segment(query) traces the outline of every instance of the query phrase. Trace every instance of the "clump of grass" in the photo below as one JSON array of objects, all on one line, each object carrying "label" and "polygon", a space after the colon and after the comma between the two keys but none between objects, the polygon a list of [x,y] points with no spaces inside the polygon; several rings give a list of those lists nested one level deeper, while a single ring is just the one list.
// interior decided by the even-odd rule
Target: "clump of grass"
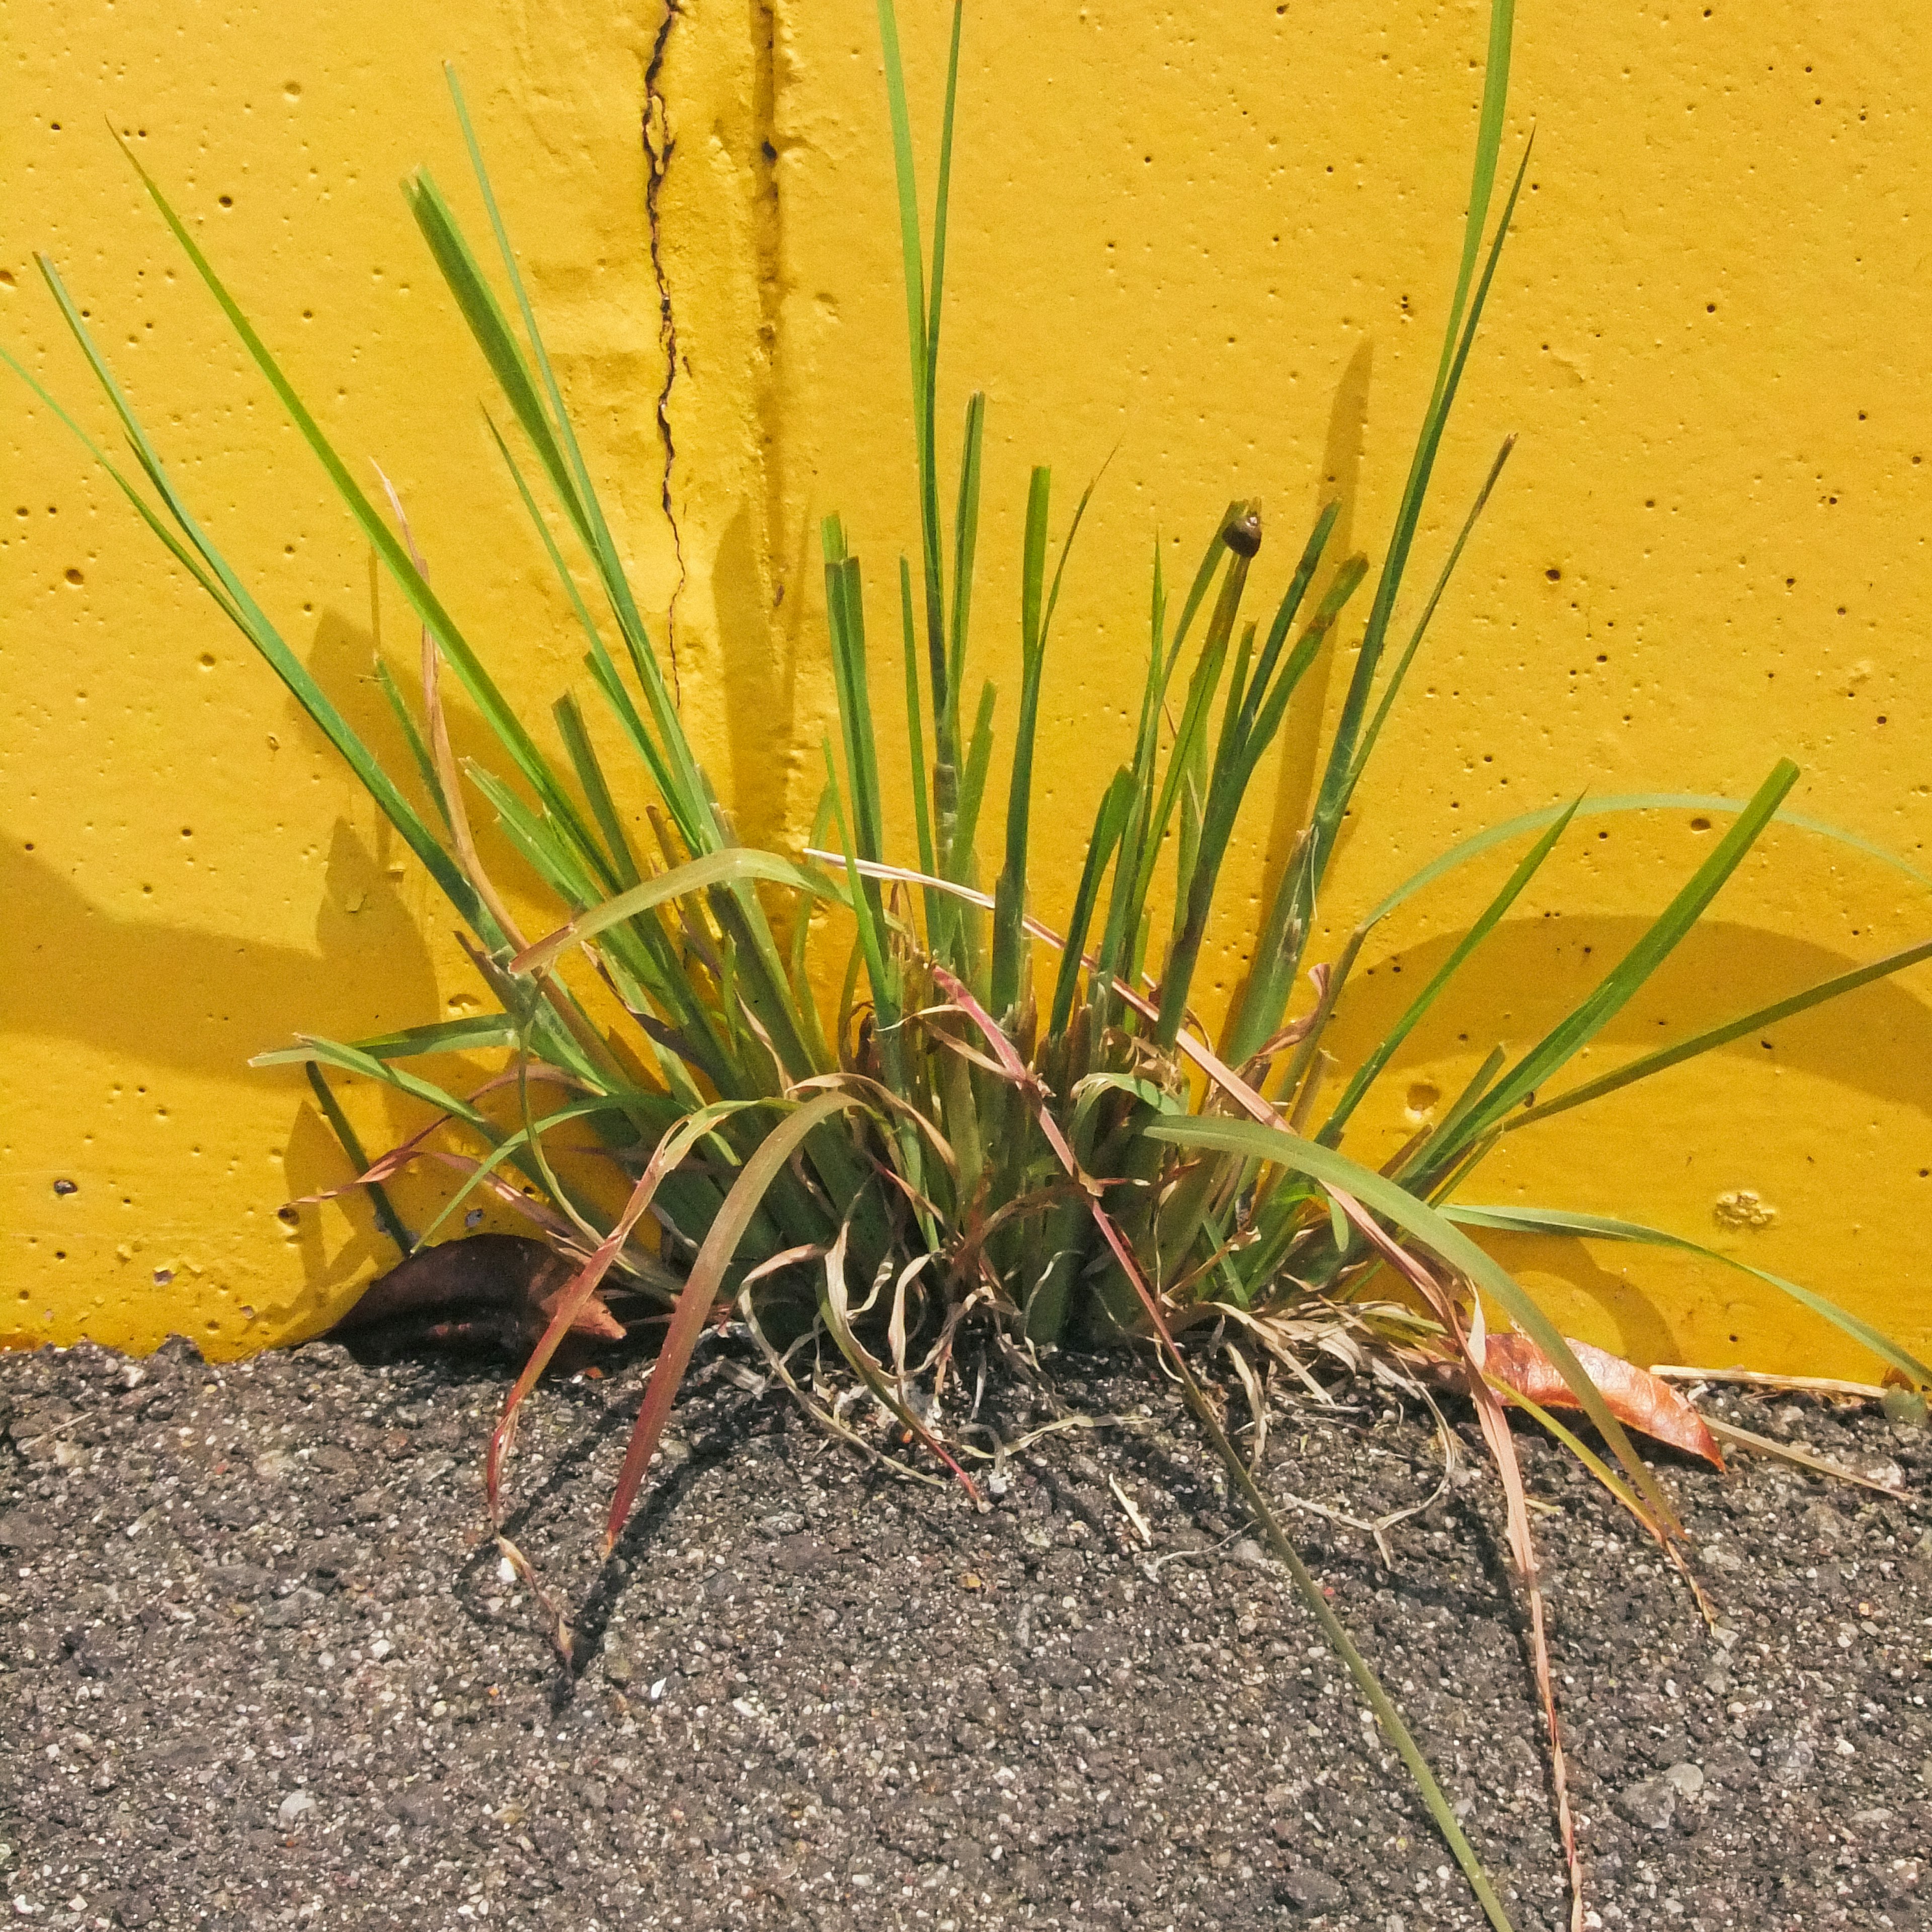
[{"label": "clump of grass", "polygon": [[[608,1517],[607,1547],[631,1509],[706,1321],[733,1306],[788,1387],[812,1407],[786,1366],[788,1348],[808,1334],[826,1335],[909,1441],[968,1480],[947,1446],[946,1408],[957,1338],[969,1322],[1018,1358],[1076,1335],[1137,1338],[1158,1352],[1322,1629],[1382,1721],[1492,1924],[1508,1922],[1478,1859],[1398,1714],[1286,1535],[1181,1343],[1186,1329],[1210,1321],[1247,1352],[1233,1358],[1260,1417],[1250,1356],[1304,1373],[1300,1346],[1310,1333],[1344,1334],[1399,1373],[1434,1363],[1472,1402],[1509,1499],[1512,1546],[1528,1604],[1558,1808],[1581,1911],[1534,1548],[1504,1405],[1511,1400],[1575,1443],[1546,1409],[1488,1369],[1484,1297],[1534,1346],[1607,1445],[1610,1462],[1576,1445],[1667,1547],[1670,1502],[1623,1426],[1642,1412],[1605,1393],[1525,1292],[1468,1229],[1584,1234],[1684,1250],[1748,1270],[1861,1340],[1916,1386],[1932,1372],[1868,1326],[1797,1285],[1637,1223],[1554,1210],[1469,1206],[1461,1195],[1504,1136],[1932,955],[1931,940],[1795,994],[1568,1088],[1564,1072],[1691,929],[1767,827],[1798,777],[1780,760],[1748,799],[1664,794],[1560,800],[1451,846],[1366,914],[1332,959],[1310,957],[1343,820],[1509,453],[1507,440],[1480,481],[1455,538],[1418,596],[1414,555],[1444,433],[1525,176],[1503,169],[1511,0],[1493,0],[1467,214],[1432,389],[1380,562],[1333,556],[1332,504],[1276,563],[1278,540],[1245,499],[1208,532],[1197,570],[1168,585],[1156,552],[1130,758],[1107,778],[1070,896],[1030,861],[1036,729],[1055,614],[1091,485],[1055,542],[1052,473],[1032,472],[1023,531],[1022,671],[1002,738],[1000,698],[973,675],[974,590],[986,404],[967,402],[954,461],[942,462],[939,345],[962,8],[956,7],[929,236],[923,230],[892,0],[879,0],[903,250],[920,549],[899,560],[882,658],[863,572],[835,517],[820,533],[838,727],[812,837],[794,850],[748,848],[699,765],[571,423],[454,78],[450,84],[487,219],[494,270],[427,172],[408,183],[407,200],[495,385],[490,433],[579,627],[584,676],[626,762],[612,768],[574,693],[558,699],[545,734],[520,716],[432,586],[394,492],[387,514],[310,413],[158,184],[132,161],[186,254],[422,626],[419,703],[379,671],[408,760],[400,777],[352,728],[259,607],[175,485],[56,272],[48,285],[118,418],[146,487],[88,444],[168,550],[266,658],[353,770],[466,925],[496,1010],[353,1042],[302,1036],[259,1062],[308,1064],[320,1098],[399,1241],[408,1241],[380,1190],[412,1160],[436,1160],[458,1175],[428,1242],[482,1192],[530,1218],[570,1261],[554,1312],[491,1438],[488,1488],[500,1526],[500,1480],[517,1412],[574,1324],[614,1286],[656,1300],[668,1320]],[[1440,1118],[1379,1169],[1346,1149],[1351,1124],[1409,1034],[1444,995],[1580,817],[1689,806],[1731,820],[1641,939],[1543,1039],[1512,1058],[1499,1046]],[[1251,786],[1296,706],[1319,706],[1310,673],[1345,630],[1360,640],[1306,819],[1274,871],[1245,976],[1228,1012],[1210,1028],[1193,1009],[1228,856]],[[1331,1025],[1365,942],[1411,898],[1499,848],[1522,848],[1511,874],[1390,1030],[1357,1065],[1331,1053]],[[430,1124],[373,1163],[356,1147],[319,1069],[384,1082],[425,1105]],[[478,851],[470,814],[480,804],[558,911],[553,931],[524,930]],[[903,692],[903,728],[916,778],[910,842],[888,824],[880,778],[883,694]],[[478,1090],[459,1093],[416,1068],[440,1055],[494,1051],[502,1068]],[[488,730],[491,762],[454,757],[443,680],[451,677]]]}]

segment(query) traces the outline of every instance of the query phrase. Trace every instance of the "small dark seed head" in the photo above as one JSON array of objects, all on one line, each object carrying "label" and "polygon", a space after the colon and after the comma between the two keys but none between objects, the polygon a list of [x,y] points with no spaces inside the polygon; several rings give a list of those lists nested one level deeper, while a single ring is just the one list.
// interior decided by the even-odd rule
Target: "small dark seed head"
[{"label": "small dark seed head", "polygon": [[1222,530],[1222,539],[1230,550],[1243,558],[1252,558],[1258,553],[1262,541],[1262,526],[1258,509],[1251,505],[1238,518],[1230,521]]}]

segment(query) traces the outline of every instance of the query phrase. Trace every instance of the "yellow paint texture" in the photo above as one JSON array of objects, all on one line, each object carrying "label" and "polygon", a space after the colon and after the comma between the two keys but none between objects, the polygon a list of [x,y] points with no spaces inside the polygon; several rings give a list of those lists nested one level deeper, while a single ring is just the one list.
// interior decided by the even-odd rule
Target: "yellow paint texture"
[{"label": "yellow paint texture", "polygon": [[[883,88],[870,1],[122,9],[16,0],[2,23],[13,110],[0,134],[0,339],[102,426],[34,273],[35,248],[59,260],[167,453],[292,640],[388,750],[370,662],[410,675],[415,640],[327,489],[178,259],[101,124],[130,134],[343,446],[398,482],[438,584],[533,710],[576,678],[577,648],[496,466],[475,402],[485,376],[435,286],[393,183],[426,160],[467,216],[473,205],[438,62],[460,64],[562,376],[656,628],[719,788],[750,836],[797,837],[830,707],[815,522],[838,509],[865,562],[877,640],[896,636],[896,560],[914,541],[902,311]],[[1517,448],[1378,756],[1322,912],[1331,934],[1459,835],[1584,789],[1744,794],[1780,753],[1804,767],[1794,808],[1921,862],[1932,829],[1932,247],[1914,194],[1930,152],[1918,8],[1898,0],[1830,17],[1784,0],[1520,11],[1512,125],[1538,127],[1524,199],[1439,471],[1416,579],[1425,584],[1497,442]],[[1017,662],[1020,506],[1028,466],[1055,465],[1059,528],[1086,480],[1107,464],[1067,581],[1048,674],[1035,836],[1040,910],[1070,893],[1092,802],[1128,739],[1154,542],[1190,569],[1221,506],[1263,499],[1264,597],[1321,504],[1339,495],[1346,542],[1378,558],[1433,374],[1480,88],[1483,10],[1471,3],[976,8],[968,26],[946,323],[945,448],[969,388],[991,400],[977,668],[1010,689]],[[318,736],[57,428],[16,388],[0,416],[0,862],[7,887],[0,1341],[82,1334],[141,1347],[177,1328],[232,1352],[314,1329],[385,1256],[360,1206],[305,1209],[292,1231],[275,1210],[334,1183],[341,1160],[298,1078],[249,1072],[250,1054],[302,1028],[352,1037],[478,997],[439,900],[386,840]],[[1625,1214],[1807,1282],[1928,1352],[1923,1224],[1932,1199],[1932,980],[1922,970],[1511,1139],[1477,1196]],[[1708,848],[1688,813],[1580,825],[1460,987],[1409,1042],[1360,1147],[1389,1151],[1499,1040],[1526,1044],[1618,956]],[[1585,1065],[1596,1070],[1932,931],[1932,896],[1870,858],[1778,828]],[[1741,1278],[1666,1256],[1578,1244],[1503,1244],[1569,1331],[1638,1359],[1867,1373],[1850,1343]],[[1385,1027],[1461,933],[1509,862],[1478,865],[1412,904],[1366,960],[1340,1018],[1346,1047]],[[1318,722],[1292,720],[1234,883],[1256,888],[1306,801]],[[903,25],[928,194],[944,10],[908,4]],[[1258,915],[1232,894],[1204,975],[1223,991]],[[372,1142],[413,1121],[356,1092]],[[882,742],[898,744],[896,680],[880,674]]]}]

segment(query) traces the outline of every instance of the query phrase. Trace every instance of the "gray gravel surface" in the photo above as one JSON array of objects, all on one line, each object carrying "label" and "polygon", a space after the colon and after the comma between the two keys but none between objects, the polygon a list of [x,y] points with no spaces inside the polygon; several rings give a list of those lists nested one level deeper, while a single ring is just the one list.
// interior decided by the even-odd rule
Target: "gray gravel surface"
[{"label": "gray gravel surface", "polygon": [[[142,1363],[88,1347],[0,1358],[0,1907],[37,1926],[728,1928],[1474,1927],[1480,1915],[1310,1619],[1223,1496],[1185,1414],[1144,1366],[1069,1364],[1064,1399],[1133,1426],[1059,1432],[1018,1451],[980,1514],[956,1491],[892,1480],[802,1422],[725,1342],[707,1340],[645,1502],[610,1563],[598,1560],[601,1516],[647,1365],[548,1384],[531,1408],[511,1473],[516,1538],[582,1614],[578,1673],[556,1666],[533,1604],[480,1534],[479,1447],[506,1385],[497,1367],[414,1359],[366,1366],[331,1344],[214,1367],[178,1341]],[[1604,1927],[1932,1925],[1932,1541],[1922,1510],[1753,1458],[1730,1474],[1671,1468],[1720,1621],[1714,1634],[1642,1534],[1566,1460],[1526,1436],[1594,1918]],[[1492,1479],[1474,1466],[1388,1543],[1304,1512],[1303,1546],[1419,1731],[1523,1928],[1566,1924],[1546,1774]],[[1442,1473],[1432,1422],[1377,1394],[1342,1391],[1341,1408],[1278,1412],[1268,1478],[1274,1490],[1362,1517],[1427,1498]],[[1860,1412],[1739,1401],[1718,1412],[1932,1489],[1932,1437]],[[1025,1390],[993,1387],[981,1413],[1010,1442],[1047,1417]]]}]

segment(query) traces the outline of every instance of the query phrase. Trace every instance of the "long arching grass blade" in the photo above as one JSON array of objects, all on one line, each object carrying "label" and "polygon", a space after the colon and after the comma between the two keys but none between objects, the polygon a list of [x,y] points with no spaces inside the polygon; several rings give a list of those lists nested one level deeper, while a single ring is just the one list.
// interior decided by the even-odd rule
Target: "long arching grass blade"
[{"label": "long arching grass blade", "polygon": [[1672,1250],[1736,1270],[1769,1285],[1846,1334],[1921,1388],[1932,1387],[1932,1369],[1877,1329],[1813,1291],[1722,1252],[1654,1228],[1620,1219],[1561,1210],[1466,1204],[1446,1204],[1440,1211],[1444,1220],[1505,1232],[1617,1240]]},{"label": "long arching grass blade", "polygon": [[658,904],[721,884],[762,880],[789,887],[809,897],[849,904],[850,902],[824,878],[775,854],[750,848],[730,848],[691,860],[598,904],[516,956],[509,963],[513,972],[532,974],[544,971],[572,946]]},{"label": "long arching grass blade", "polygon": [[188,542],[185,548],[169,532],[151,507],[16,362],[8,361],[98,458],[150,527],[250,641],[327,737],[472,929],[488,935],[490,918],[457,864],[272,623],[188,510],[50,260],[42,256],[38,262],[64,318],[120,421],[142,469]]},{"label": "long arching grass blade", "polygon": [[1550,825],[1415,999],[1363,1062],[1316,1138],[1324,1145],[1337,1145],[1347,1120],[1365,1093],[1462,966],[1498,924],[1546,860],[1575,813],[1574,804]]}]

